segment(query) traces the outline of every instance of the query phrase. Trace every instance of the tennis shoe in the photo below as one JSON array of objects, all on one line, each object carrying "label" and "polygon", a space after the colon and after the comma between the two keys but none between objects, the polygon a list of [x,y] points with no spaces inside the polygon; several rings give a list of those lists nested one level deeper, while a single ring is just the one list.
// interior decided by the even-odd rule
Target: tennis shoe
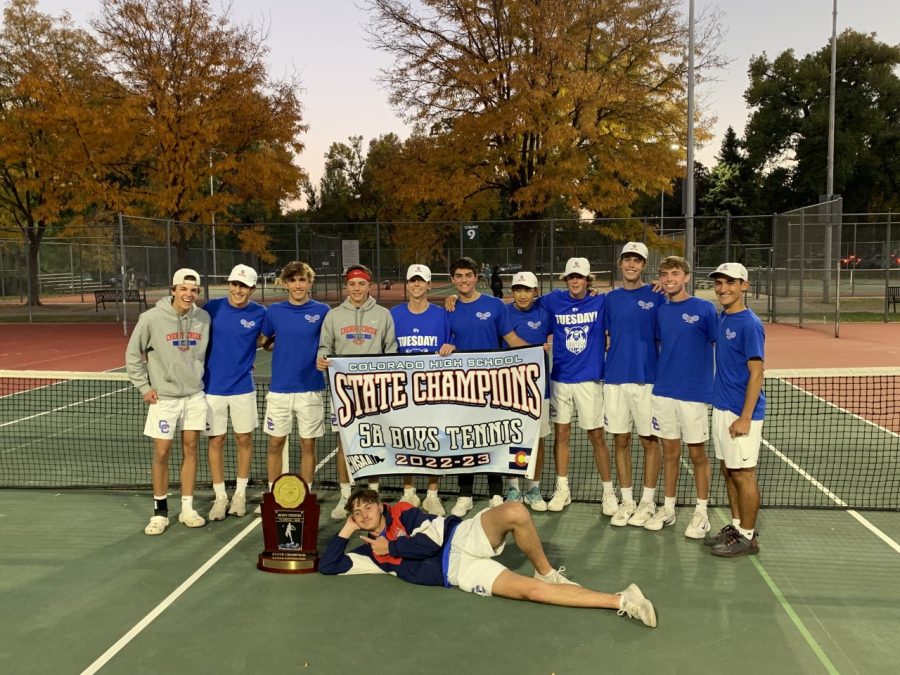
[{"label": "tennis shoe", "polygon": [[617,512],[619,505],[618,500],[614,492],[605,492],[602,497],[601,507],[602,505],[602,512],[604,516],[613,516]]},{"label": "tennis shoe", "polygon": [[460,518],[463,518],[473,507],[473,501],[472,497],[459,497],[451,510],[451,514]]},{"label": "tennis shoe", "polygon": [[235,492],[231,499],[231,504],[227,514],[241,517],[246,514],[246,493],[240,492]]},{"label": "tennis shoe", "polygon": [[620,609],[616,612],[620,616],[627,615],[629,618],[641,620],[644,624],[652,628],[657,627],[657,620],[655,610],[652,603],[643,594],[636,584],[630,584],[627,588],[619,593],[621,597],[621,604]]},{"label": "tennis shoe", "polygon": [[408,503],[415,507],[419,507],[421,503],[421,500],[416,493],[408,494],[405,491],[399,502]]},{"label": "tennis shoe", "polygon": [[611,519],[611,525],[619,527],[627,525],[631,516],[633,515],[636,510],[637,506],[635,502],[626,500],[620,504],[616,512]]},{"label": "tennis shoe", "polygon": [[523,501],[522,494],[519,489],[513,487],[509,487],[507,491],[505,501],[510,502],[515,502],[520,503]]},{"label": "tennis shoe", "polygon": [[563,566],[558,569],[553,569],[545,575],[542,575],[535,571],[534,578],[551,584],[562,585],[572,585],[581,586],[564,575],[566,568]]},{"label": "tennis shoe", "polygon": [[643,527],[657,511],[656,504],[653,502],[641,501],[633,515],[629,519],[627,524],[638,527]]},{"label": "tennis shoe", "polygon": [[195,510],[191,509],[192,510],[182,511],[179,513],[178,520],[190,528],[197,528],[202,527],[206,524],[206,520]]},{"label": "tennis shoe", "polygon": [[157,515],[153,515],[144,530],[145,534],[153,536],[162,534],[166,529],[169,524],[169,519],[167,516]]},{"label": "tennis shoe", "polygon": [[712,547],[711,552],[714,556],[730,558],[759,554],[759,550],[757,538],[755,534],[752,539],[748,539],[744,536],[735,528],[733,533],[731,531],[723,542]]},{"label": "tennis shoe", "polygon": [[653,531],[658,531],[666,527],[674,525],[676,521],[676,516],[675,511],[664,508],[660,509],[645,523],[644,528]]},{"label": "tennis shoe", "polygon": [[345,496],[342,493],[336,505],[330,514],[332,519],[337,521],[346,520],[348,516],[348,513],[346,507],[349,497]]},{"label": "tennis shoe", "polygon": [[427,514],[438,516],[444,516],[446,512],[440,498],[435,494],[427,494],[423,504],[423,508]]},{"label": "tennis shoe", "polygon": [[523,498],[525,503],[534,511],[542,512],[547,511],[548,505],[542,496],[539,488],[535,486],[531,488],[525,493]]},{"label": "tennis shoe", "polygon": [[503,504],[505,499],[500,495],[493,495],[490,499],[488,503],[488,508],[494,508]]},{"label": "tennis shoe", "polygon": [[218,496],[217,494],[212,507],[209,512],[208,517],[208,521],[220,521],[225,519],[229,503],[228,497],[225,495]]},{"label": "tennis shoe", "polygon": [[562,511],[564,507],[568,506],[572,502],[569,488],[562,488],[558,487],[552,496],[547,507],[549,511],[558,512]]},{"label": "tennis shoe", "polygon": [[695,511],[689,524],[685,531],[685,537],[693,539],[704,539],[710,529],[710,525],[708,517],[706,514],[699,511]]},{"label": "tennis shoe", "polygon": [[737,531],[735,527],[731,524],[728,524],[715,533],[710,532],[705,535],[703,544],[706,546],[712,547],[722,543],[728,538],[730,533],[732,530]]}]

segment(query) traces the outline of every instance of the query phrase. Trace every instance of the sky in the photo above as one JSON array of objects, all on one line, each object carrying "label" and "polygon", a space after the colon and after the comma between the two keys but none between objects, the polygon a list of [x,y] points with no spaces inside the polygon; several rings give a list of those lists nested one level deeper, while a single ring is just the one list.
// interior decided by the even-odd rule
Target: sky
[{"label": "sky", "polygon": [[[277,78],[296,72],[303,86],[300,96],[309,130],[302,138],[306,148],[297,161],[316,184],[321,176],[328,147],[353,135],[363,135],[364,142],[391,131],[405,139],[409,130],[388,103],[388,94],[375,82],[379,69],[390,66],[389,56],[371,49],[366,39],[367,14],[352,0],[231,0],[231,14],[235,22],[262,26],[268,35],[270,75]],[[715,139],[697,151],[697,159],[711,167],[722,137],[729,124],[742,136],[748,112],[743,98],[750,58],[765,52],[771,58],[792,47],[799,58],[826,45],[831,37],[833,0],[696,0],[696,13],[717,7],[723,13],[722,24],[726,32],[720,51],[731,63],[717,74],[717,80],[698,89],[698,99],[705,105],[704,114],[716,120],[712,127]],[[895,0],[838,0],[838,32],[850,27],[861,32],[876,32],[880,40],[892,44],[900,44],[900,3]],[[39,10],[55,15],[67,9],[77,24],[84,26],[99,12],[100,0],[39,0]],[[685,15],[689,0],[683,0]]]}]

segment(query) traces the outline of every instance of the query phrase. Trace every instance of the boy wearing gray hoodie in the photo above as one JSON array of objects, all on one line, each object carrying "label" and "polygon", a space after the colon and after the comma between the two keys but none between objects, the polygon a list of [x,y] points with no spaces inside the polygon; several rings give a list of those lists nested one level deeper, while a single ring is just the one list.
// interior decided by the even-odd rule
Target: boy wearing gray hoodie
[{"label": "boy wearing gray hoodie", "polygon": [[[397,353],[398,347],[392,315],[369,295],[372,279],[372,272],[365,265],[350,265],[345,272],[345,279],[348,296],[344,302],[326,315],[322,327],[318,351],[317,368],[321,371],[328,371],[328,355],[342,356],[386,354]],[[346,503],[350,496],[351,484],[342,446],[338,436],[337,469],[341,492],[340,500],[331,513],[332,519],[343,520],[347,518]],[[377,492],[378,486],[377,478],[371,478],[368,485]]]},{"label": "boy wearing gray hoodie", "polygon": [[149,406],[144,434],[153,439],[152,480],[154,496],[154,513],[144,531],[149,535],[161,535],[169,524],[167,497],[169,482],[169,459],[176,428],[181,425],[183,457],[181,471],[182,505],[178,520],[189,527],[202,527],[206,522],[193,507],[193,493],[196,476],[199,433],[206,428],[207,407],[203,387],[204,362],[209,339],[211,319],[208,313],[195,305],[199,292],[200,275],[194,269],[182,268],[174,273],[170,297],[162,298],[155,306],[140,316],[126,350],[126,367],[129,378]]}]

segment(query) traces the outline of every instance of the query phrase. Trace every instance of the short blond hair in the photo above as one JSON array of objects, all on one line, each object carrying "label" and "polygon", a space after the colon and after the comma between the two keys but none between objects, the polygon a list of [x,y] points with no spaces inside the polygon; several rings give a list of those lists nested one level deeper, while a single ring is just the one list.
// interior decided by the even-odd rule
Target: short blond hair
[{"label": "short blond hair", "polygon": [[281,272],[279,279],[283,282],[292,277],[297,276],[307,279],[312,284],[315,278],[315,273],[312,267],[307,263],[299,261],[293,261],[285,265]]},{"label": "short blond hair", "polygon": [[691,265],[684,257],[673,255],[672,256],[668,256],[662,259],[659,264],[659,271],[675,269],[681,269],[686,274],[692,274]]}]

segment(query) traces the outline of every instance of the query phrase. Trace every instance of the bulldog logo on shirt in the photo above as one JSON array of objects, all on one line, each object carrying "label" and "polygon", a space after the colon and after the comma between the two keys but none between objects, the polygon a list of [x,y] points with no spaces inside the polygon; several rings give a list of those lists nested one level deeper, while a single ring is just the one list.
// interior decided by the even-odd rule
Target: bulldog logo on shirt
[{"label": "bulldog logo on shirt", "polygon": [[581,353],[586,349],[587,337],[589,330],[589,326],[581,326],[577,327],[565,327],[566,339],[566,349],[576,355]]}]

